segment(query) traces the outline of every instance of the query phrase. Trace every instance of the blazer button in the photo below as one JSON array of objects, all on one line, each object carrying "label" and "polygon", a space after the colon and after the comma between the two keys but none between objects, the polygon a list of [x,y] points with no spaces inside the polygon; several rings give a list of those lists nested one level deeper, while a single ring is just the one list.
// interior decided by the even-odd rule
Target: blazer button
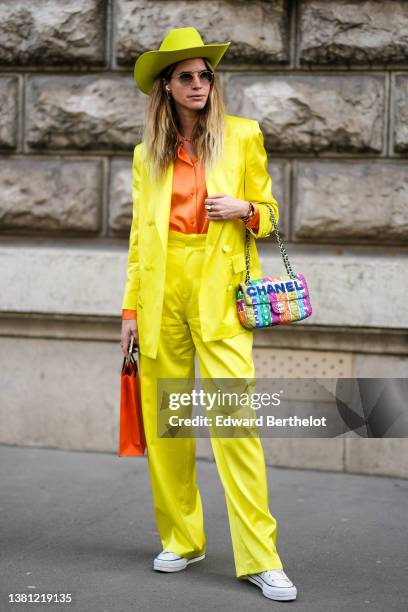
[{"label": "blazer button", "polygon": [[225,252],[229,252],[231,250],[231,246],[226,244],[222,246],[222,250]]},{"label": "blazer button", "polygon": [[148,225],[150,226],[154,225],[154,221],[155,220],[151,219],[148,221]]}]

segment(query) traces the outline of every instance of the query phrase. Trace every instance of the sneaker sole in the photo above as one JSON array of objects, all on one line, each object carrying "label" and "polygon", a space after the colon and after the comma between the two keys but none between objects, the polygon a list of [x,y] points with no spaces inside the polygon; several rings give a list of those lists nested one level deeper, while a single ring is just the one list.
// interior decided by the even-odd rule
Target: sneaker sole
[{"label": "sneaker sole", "polygon": [[168,561],[154,560],[153,569],[157,571],[169,572],[173,572],[180,571],[186,568],[188,564],[197,562],[205,558],[205,552],[204,554],[190,559],[186,559],[184,564],[177,567],[176,565],[170,565],[173,564],[180,563],[180,560]]},{"label": "sneaker sole", "polygon": [[259,582],[256,578],[248,576],[247,580],[251,582],[260,588],[261,588],[263,595],[268,598],[279,601],[286,601],[295,600],[297,597],[297,590],[296,586],[284,588],[276,587],[269,587],[264,583],[260,579]]}]

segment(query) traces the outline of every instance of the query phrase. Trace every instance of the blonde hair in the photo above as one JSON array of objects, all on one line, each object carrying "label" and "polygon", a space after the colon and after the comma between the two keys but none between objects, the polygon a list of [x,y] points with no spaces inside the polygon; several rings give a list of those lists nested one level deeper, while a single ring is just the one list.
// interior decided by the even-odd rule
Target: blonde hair
[{"label": "blonde hair", "polygon": [[[146,159],[148,172],[154,181],[162,177],[166,171],[170,163],[176,161],[178,142],[177,136],[178,124],[178,118],[176,108],[172,96],[168,97],[164,88],[163,77],[168,81],[179,61],[162,70],[156,78],[146,106],[143,138],[146,148]],[[197,157],[199,162],[204,161],[207,169],[211,167],[219,157],[223,148],[225,113],[225,108],[221,89],[218,83],[218,77],[207,58],[202,58],[207,68],[214,72],[214,76],[205,107],[199,112],[197,121],[192,134],[195,144]]]}]

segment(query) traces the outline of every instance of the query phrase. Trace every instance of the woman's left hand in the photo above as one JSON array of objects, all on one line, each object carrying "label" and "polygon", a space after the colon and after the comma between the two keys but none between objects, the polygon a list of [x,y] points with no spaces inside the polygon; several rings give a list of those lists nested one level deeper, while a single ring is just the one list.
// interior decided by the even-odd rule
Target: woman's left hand
[{"label": "woman's left hand", "polygon": [[[249,204],[247,201],[238,199],[225,194],[216,194],[208,197],[205,200],[205,207],[207,210],[207,216],[208,220],[225,220],[244,216],[248,213]],[[209,204],[211,209],[208,208]]]}]

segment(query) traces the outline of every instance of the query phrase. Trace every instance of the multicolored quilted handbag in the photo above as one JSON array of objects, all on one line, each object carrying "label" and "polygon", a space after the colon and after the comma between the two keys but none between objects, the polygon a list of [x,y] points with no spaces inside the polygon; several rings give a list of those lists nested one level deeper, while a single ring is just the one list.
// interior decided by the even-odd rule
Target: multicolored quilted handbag
[{"label": "multicolored quilted handbag", "polygon": [[249,246],[250,232],[246,227],[246,272],[245,281],[239,284],[236,295],[237,308],[239,320],[244,327],[249,329],[269,327],[281,324],[287,324],[307,318],[312,314],[312,310],[308,288],[304,275],[299,273],[295,275],[293,271],[278,231],[272,207],[268,206],[271,220],[288,275],[278,276],[268,276],[257,279],[250,279],[250,257]]}]

